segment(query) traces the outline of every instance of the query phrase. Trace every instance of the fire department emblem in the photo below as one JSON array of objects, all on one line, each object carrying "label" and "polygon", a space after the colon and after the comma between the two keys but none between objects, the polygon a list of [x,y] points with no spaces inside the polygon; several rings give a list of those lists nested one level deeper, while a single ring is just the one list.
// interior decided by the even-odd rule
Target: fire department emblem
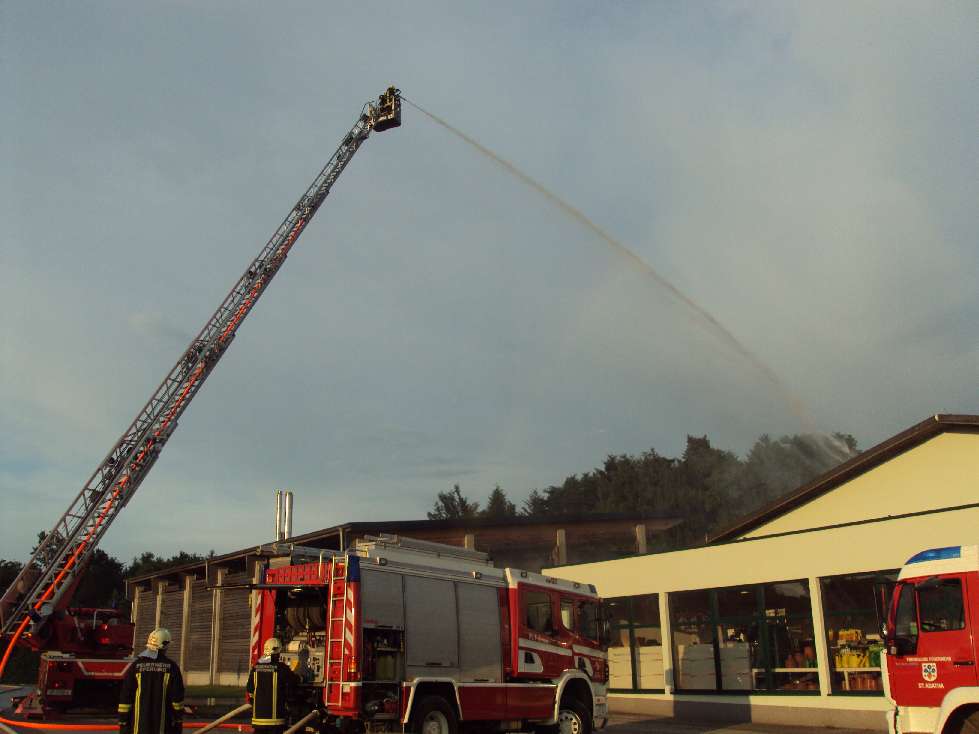
[{"label": "fire department emblem", "polygon": [[926,682],[931,682],[936,680],[938,676],[936,663],[922,663],[922,677]]}]

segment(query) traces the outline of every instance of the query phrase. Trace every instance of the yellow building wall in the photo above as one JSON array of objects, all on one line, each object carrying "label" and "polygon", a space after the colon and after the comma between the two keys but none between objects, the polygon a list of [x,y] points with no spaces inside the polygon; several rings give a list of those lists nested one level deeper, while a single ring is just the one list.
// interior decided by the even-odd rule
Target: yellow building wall
[{"label": "yellow building wall", "polygon": [[757,537],[842,523],[979,502],[979,433],[947,432],[938,435],[810,502],[747,533],[744,537]]},{"label": "yellow building wall", "polygon": [[693,549],[641,556],[604,562],[545,569],[544,574],[595,585],[600,596],[608,597],[709,588],[900,568],[915,553],[930,548],[979,542],[979,507],[838,528],[722,544]]}]

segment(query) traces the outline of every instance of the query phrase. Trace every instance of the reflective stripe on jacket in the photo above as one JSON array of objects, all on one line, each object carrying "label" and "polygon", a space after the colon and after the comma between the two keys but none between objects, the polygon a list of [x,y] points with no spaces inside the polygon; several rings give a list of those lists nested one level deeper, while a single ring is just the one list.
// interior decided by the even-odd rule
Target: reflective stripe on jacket
[{"label": "reflective stripe on jacket", "polygon": [[118,708],[120,731],[124,734],[170,734],[181,730],[182,722],[184,687],[179,667],[159,651],[154,658],[142,653],[129,667],[124,675]]},{"label": "reflective stripe on jacket", "polygon": [[262,658],[250,671],[247,687],[247,692],[252,695],[252,724],[259,726],[277,726],[286,724],[287,714],[287,702],[292,694],[296,681],[296,676],[287,666],[278,660],[273,661],[269,658]]}]

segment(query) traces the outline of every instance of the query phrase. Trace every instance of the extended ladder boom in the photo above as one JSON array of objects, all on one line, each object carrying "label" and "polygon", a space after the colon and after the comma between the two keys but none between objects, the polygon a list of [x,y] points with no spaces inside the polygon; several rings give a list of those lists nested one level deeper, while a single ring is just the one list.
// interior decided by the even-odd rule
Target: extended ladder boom
[{"label": "extended ladder boom", "polygon": [[3,635],[35,632],[55,610],[66,607],[82,570],[103,535],[146,477],[184,412],[230,344],[240,326],[283,263],[290,250],[328,194],[333,184],[372,130],[382,131],[400,125],[401,106],[400,91],[390,86],[375,103],[366,104],[360,116],[328,162],[252,262],[79,493],[77,497],[47,535],[0,600],[0,621]]}]

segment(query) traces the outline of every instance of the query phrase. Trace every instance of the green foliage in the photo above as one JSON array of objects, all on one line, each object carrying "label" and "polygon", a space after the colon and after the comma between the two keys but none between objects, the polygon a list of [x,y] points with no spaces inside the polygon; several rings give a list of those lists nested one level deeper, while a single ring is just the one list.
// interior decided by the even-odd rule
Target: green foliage
[{"label": "green foliage", "polygon": [[760,437],[743,460],[731,452],[713,447],[707,437],[689,436],[681,458],[667,458],[651,449],[637,456],[609,454],[601,468],[566,478],[561,485],[532,490],[520,513],[532,517],[597,513],[630,513],[678,517],[683,521],[673,534],[655,537],[653,550],[666,550],[703,543],[707,535],[782,495],[795,489],[855,454],[858,445],[852,435],[836,433],[831,436],[801,435],[785,436],[773,441],[768,435]]},{"label": "green foliage", "polygon": [[471,518],[478,516],[479,512],[479,503],[470,501],[462,495],[459,484],[455,484],[451,491],[438,493],[436,501],[432,511],[427,513],[429,519],[436,520]]},{"label": "green foliage", "polygon": [[119,560],[109,555],[100,549],[96,549],[92,555],[72,599],[72,607],[115,608],[127,606],[124,590],[125,567]]},{"label": "green foliage", "polygon": [[509,500],[504,492],[498,484],[489,496],[484,510],[480,513],[482,517],[493,518],[504,518],[517,516],[517,511],[514,503]]},{"label": "green foliage", "polygon": [[[126,570],[125,576],[128,577],[146,574],[165,569],[204,561],[205,557],[198,554],[189,553],[182,551],[168,558],[156,555],[152,552],[146,551],[134,558]],[[215,556],[212,550],[207,557]]]},{"label": "green foliage", "polygon": [[[5,684],[31,684],[37,680],[40,657],[40,653],[21,647],[17,647],[12,651],[1,682]],[[0,656],[4,655],[6,648],[6,641],[0,641]]]},{"label": "green foliage", "polygon": [[0,559],[0,593],[1,595],[13,581],[22,568],[22,563]]}]

